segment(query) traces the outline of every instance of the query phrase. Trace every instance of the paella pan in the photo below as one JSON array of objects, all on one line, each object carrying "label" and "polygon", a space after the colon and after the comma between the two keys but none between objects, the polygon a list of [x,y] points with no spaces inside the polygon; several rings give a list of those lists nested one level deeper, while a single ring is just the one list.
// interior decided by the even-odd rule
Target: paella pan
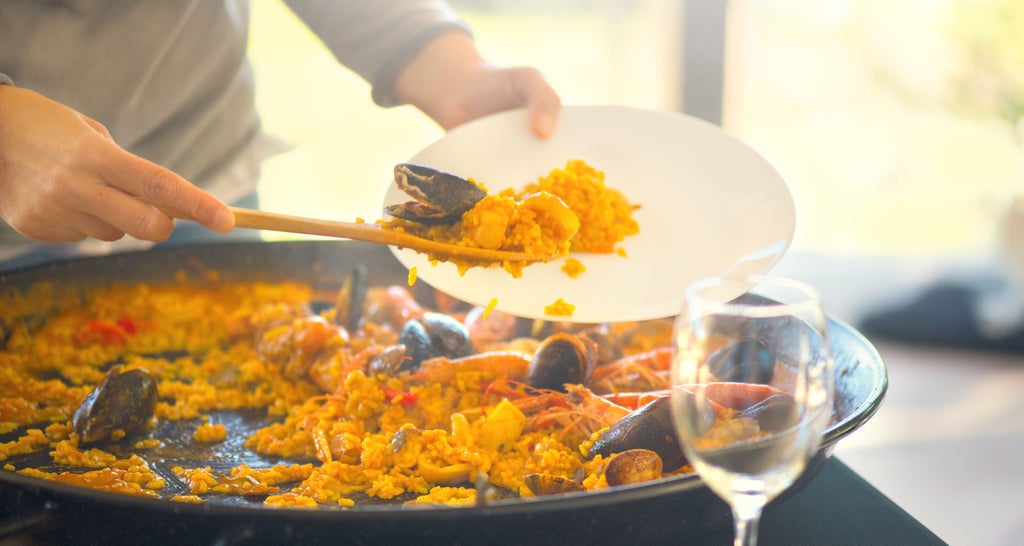
[{"label": "paella pan", "polygon": [[[212,538],[232,533],[285,540],[344,536],[352,542],[375,542],[412,536],[425,536],[451,542],[577,540],[598,537],[643,537],[646,532],[671,533],[679,537],[729,525],[729,511],[692,474],[680,473],[649,481],[543,496],[499,496],[458,507],[400,502],[359,502],[342,508],[321,506],[314,510],[267,505],[267,495],[224,495],[207,497],[199,505],[172,501],[167,496],[187,493],[185,481],[174,467],[235,467],[268,468],[288,462],[297,464],[309,462],[262,454],[240,440],[207,443],[195,441],[201,422],[193,418],[158,423],[143,434],[164,444],[148,462],[155,475],[166,482],[156,498],[127,496],[47,480],[16,470],[50,464],[27,455],[9,458],[0,479],[21,494],[43,495],[75,510],[96,511],[94,532],[120,533],[130,539],[174,532],[174,526],[185,529],[209,528]],[[34,300],[22,319],[36,324],[54,313],[55,302],[113,284],[138,283],[156,286],[195,277],[223,284],[246,282],[302,282],[314,288],[312,294],[337,294],[356,266],[364,267],[372,286],[408,285],[407,272],[382,248],[347,242],[289,242],[196,247],[73,261],[9,274],[0,278],[3,294],[28,293],[42,282],[54,288],[47,298]],[[873,348],[851,328],[833,321],[831,331],[836,350],[837,379],[836,416],[822,448],[805,479],[811,479],[837,442],[869,419],[880,403],[886,387],[885,369]],[[279,419],[264,410],[232,409],[213,412],[205,417],[226,428],[229,438],[246,439]],[[152,522],[150,518],[167,513],[175,513],[174,524]],[[110,513],[131,514],[130,518],[110,518]]]}]

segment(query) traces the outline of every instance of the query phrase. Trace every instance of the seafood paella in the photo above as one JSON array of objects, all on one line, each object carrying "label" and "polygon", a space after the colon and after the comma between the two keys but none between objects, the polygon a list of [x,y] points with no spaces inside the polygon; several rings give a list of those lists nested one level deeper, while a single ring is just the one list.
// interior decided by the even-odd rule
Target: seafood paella
[{"label": "seafood paella", "polygon": [[[368,271],[357,267],[340,291],[326,295],[301,282],[221,281],[216,271],[174,282],[104,286],[82,293],[35,320],[23,320],[35,304],[52,296],[53,286],[41,282],[24,293],[4,294],[0,315],[0,466],[4,471],[89,488],[188,503],[235,497],[276,507],[343,507],[361,504],[479,504],[498,499],[591,491],[690,471],[672,433],[667,401],[671,322],[665,320],[597,325],[574,325],[528,320],[465,304],[418,285],[367,286]],[[770,387],[727,381],[728,348],[724,347],[719,419],[724,423],[740,413],[757,424],[758,414],[746,409],[771,396]]]},{"label": "seafood paella", "polygon": [[[417,164],[405,163],[395,166],[395,184],[413,200],[385,207],[385,212],[393,218],[384,225],[432,240],[473,248],[522,252],[536,256],[565,257],[570,251],[626,255],[619,243],[640,230],[632,214],[639,205],[630,203],[623,193],[606,185],[604,173],[580,159],[573,159],[518,190],[508,188],[491,195],[485,185],[473,179],[466,179]],[[566,273],[575,278],[586,269],[578,260],[569,258],[565,267]],[[520,277],[524,263],[506,262],[503,267],[515,277]],[[452,260],[462,272],[479,264],[466,259]],[[432,255],[433,260],[450,260]]]}]

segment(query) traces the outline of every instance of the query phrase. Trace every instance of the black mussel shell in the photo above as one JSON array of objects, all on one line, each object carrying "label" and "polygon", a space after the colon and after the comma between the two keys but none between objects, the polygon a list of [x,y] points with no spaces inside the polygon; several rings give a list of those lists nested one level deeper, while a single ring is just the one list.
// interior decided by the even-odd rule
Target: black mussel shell
[{"label": "black mussel shell", "polygon": [[711,355],[708,359],[710,370],[717,380],[724,382],[737,382],[761,384],[769,384],[774,376],[775,366],[775,358],[770,349],[761,340],[747,339],[728,344]]},{"label": "black mussel shell", "polygon": [[557,333],[545,339],[537,349],[528,371],[527,384],[533,388],[557,390],[565,392],[564,384],[586,384],[596,366],[597,356],[597,349],[593,341],[583,336],[565,333]]},{"label": "black mussel shell", "polygon": [[84,400],[73,415],[72,422],[74,430],[84,443],[97,442],[108,438],[114,430],[120,429],[129,434],[146,423],[154,414],[158,397],[156,381],[150,373],[143,369],[136,369],[120,372],[120,366],[114,366],[104,379]]},{"label": "black mussel shell", "polygon": [[423,361],[436,357],[459,358],[474,354],[476,349],[464,324],[445,314],[433,312],[425,312],[422,317],[408,320],[400,332],[398,342],[406,347],[405,356],[401,369],[403,371],[418,369]]},{"label": "black mussel shell", "polygon": [[744,417],[754,419],[758,424],[761,430],[767,432],[779,432],[797,425],[799,420],[797,403],[792,395],[781,393],[769,397],[747,408],[736,414],[736,418]]},{"label": "black mussel shell", "polygon": [[590,458],[600,454],[606,456],[632,449],[646,449],[657,453],[661,458],[665,471],[671,471],[687,463],[687,459],[680,446],[673,422],[671,402],[670,397],[661,397],[647,404],[625,416],[599,436],[588,452]]}]

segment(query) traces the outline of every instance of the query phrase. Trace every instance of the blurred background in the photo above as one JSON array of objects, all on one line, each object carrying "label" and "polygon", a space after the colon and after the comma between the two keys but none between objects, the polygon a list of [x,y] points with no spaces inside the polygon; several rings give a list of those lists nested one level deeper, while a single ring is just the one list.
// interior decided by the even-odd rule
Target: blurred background
[{"label": "blurred background", "polygon": [[[682,110],[716,122],[763,154],[789,182],[801,212],[794,249],[846,256],[879,253],[962,253],[979,251],[992,241],[995,219],[1024,179],[1024,158],[1020,152],[1024,106],[1024,5],[1014,0],[742,0],[710,3],[673,0],[454,0],[450,3],[473,25],[480,50],[496,63],[538,66],[569,104],[622,104],[655,109]],[[320,212],[375,214],[392,166],[444,134],[412,107],[381,110],[370,102],[367,84],[338,66],[314,37],[277,0],[256,1],[251,46],[259,80],[259,101],[267,130],[292,144],[296,149],[269,162],[261,191],[274,205],[310,204],[294,190],[301,184],[318,193]],[[353,184],[369,186],[366,198],[349,193]]]},{"label": "blurred background", "polygon": [[[1002,229],[1024,180],[1024,2],[1011,0],[735,0],[726,3],[694,0],[454,0],[450,2],[474,28],[479,49],[493,62],[540,67],[567,104],[617,104],[684,112],[715,122],[760,152],[786,178],[798,207],[797,230],[791,249],[777,270],[818,284],[833,315],[855,324],[866,314],[912,299],[938,280],[974,278],[1012,270],[1014,251],[1024,247]],[[1024,474],[990,462],[1024,459],[1024,408],[1017,394],[1024,386],[1024,360],[1015,355],[908,345],[879,338],[878,345],[891,373],[890,393],[878,416],[838,448],[840,457],[950,543],[1007,544],[1024,533],[1024,510],[1017,498]],[[377,218],[392,168],[444,134],[434,123],[409,106],[383,110],[372,104],[367,84],[341,67],[279,0],[254,1],[254,25],[250,45],[258,82],[257,98],[267,132],[288,143],[291,149],[266,161],[259,191],[263,209],[341,220]]]}]

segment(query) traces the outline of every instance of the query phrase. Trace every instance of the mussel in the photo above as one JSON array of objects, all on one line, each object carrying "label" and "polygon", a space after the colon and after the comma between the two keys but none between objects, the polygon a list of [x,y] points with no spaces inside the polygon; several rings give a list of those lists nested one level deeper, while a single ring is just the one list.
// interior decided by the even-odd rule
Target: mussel
[{"label": "mussel", "polygon": [[757,422],[760,430],[767,432],[779,432],[797,425],[799,421],[798,406],[796,401],[792,395],[784,393],[780,393],[771,396],[738,412],[735,418],[750,418]]},{"label": "mussel", "polygon": [[663,397],[654,400],[625,416],[601,434],[587,452],[589,457],[600,455],[606,456],[632,449],[645,449],[655,452],[661,459],[664,469],[671,471],[685,464],[687,460],[679,444],[672,419],[671,401],[669,397]]},{"label": "mussel", "polygon": [[525,485],[536,495],[539,496],[570,493],[583,491],[584,487],[577,482],[571,479],[559,476],[548,474],[527,474],[524,478]]},{"label": "mussel", "polygon": [[406,364],[406,357],[407,347],[403,344],[399,343],[385,348],[371,358],[368,364],[369,372],[374,375],[381,374],[392,376],[398,375],[402,371],[404,365],[408,369],[413,369]]},{"label": "mussel", "polygon": [[7,323],[0,319],[0,350],[5,349],[7,344],[10,339],[11,335],[13,334],[13,330]]},{"label": "mussel", "polygon": [[623,346],[622,341],[609,324],[602,324],[584,329],[580,334],[590,340],[594,343],[597,351],[597,365],[602,365],[619,359],[623,357]]},{"label": "mussel", "polygon": [[[404,347],[404,351],[400,358],[400,365],[392,373],[416,370],[424,360],[438,357],[459,358],[474,354],[476,349],[464,324],[448,315],[432,312],[426,312],[420,317],[411,319],[405,323],[399,335],[398,344]],[[395,359],[396,355],[389,353],[388,358]]]},{"label": "mussel", "polygon": [[610,460],[604,472],[607,483],[611,486],[642,482],[657,479],[662,477],[663,464],[661,458],[656,452],[645,449],[632,449],[620,453]]},{"label": "mussel", "polygon": [[74,414],[72,420],[73,428],[83,443],[97,442],[109,438],[114,431],[119,429],[129,434],[143,425],[154,415],[158,397],[156,380],[147,370],[139,368],[121,372],[121,365],[114,365],[103,380],[83,401]]},{"label": "mussel", "polygon": [[357,264],[337,295],[335,306],[337,313],[335,323],[354,333],[358,328],[365,311],[368,287],[368,271],[365,265]]},{"label": "mussel", "polygon": [[775,356],[763,341],[756,339],[745,339],[726,345],[708,357],[709,366],[716,379],[723,382],[736,382],[762,384],[769,384],[774,376],[775,366]]},{"label": "mussel", "polygon": [[528,371],[527,384],[534,388],[555,390],[565,392],[564,384],[586,384],[596,366],[598,355],[597,345],[588,336],[565,333],[557,333],[546,338],[538,347]]},{"label": "mussel", "polygon": [[401,426],[398,431],[396,431],[389,446],[392,453],[399,453],[408,443],[421,435],[421,431],[409,422]]},{"label": "mussel", "polygon": [[394,169],[394,179],[397,186],[415,200],[404,203],[385,207],[385,212],[394,217],[419,223],[433,225],[454,223],[460,220],[463,213],[469,210],[487,195],[486,190],[478,184],[453,174],[414,163],[400,163]]},{"label": "mussel", "polygon": [[433,352],[432,356],[442,356],[450,358],[459,358],[474,354],[476,349],[470,337],[468,330],[462,322],[446,314],[431,312],[426,312],[420,319],[430,336]]}]

